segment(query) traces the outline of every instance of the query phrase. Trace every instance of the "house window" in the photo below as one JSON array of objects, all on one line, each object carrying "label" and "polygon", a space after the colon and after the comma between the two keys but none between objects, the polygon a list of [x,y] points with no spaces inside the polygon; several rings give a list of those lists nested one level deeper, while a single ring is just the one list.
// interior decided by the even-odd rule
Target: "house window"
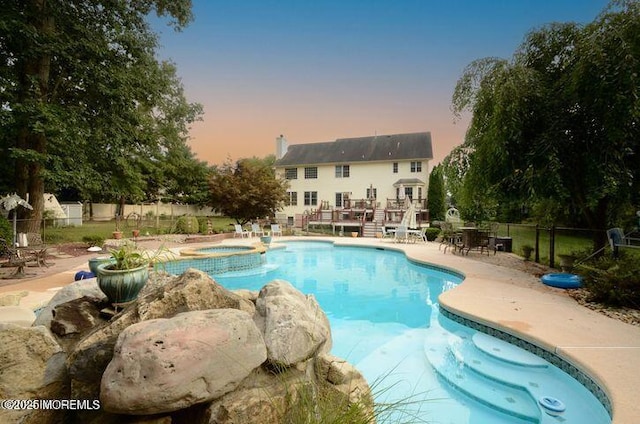
[{"label": "house window", "polygon": [[367,199],[377,199],[377,188],[372,188],[374,189],[368,188],[366,190],[366,195]]},{"label": "house window", "polygon": [[304,205],[307,206],[317,205],[317,191],[313,191],[309,192],[304,192]]},{"label": "house window", "polygon": [[422,172],[422,162],[420,161],[412,161],[411,164],[411,172]]},{"label": "house window", "polygon": [[297,179],[297,174],[298,176],[297,169],[298,168],[285,168],[285,179],[288,180],[293,180]]},{"label": "house window", "polygon": [[305,179],[317,179],[318,177],[318,168],[316,167],[305,167]]},{"label": "house window", "polygon": [[401,188],[396,188],[396,199],[405,198],[413,199],[413,187],[404,187],[404,188],[401,193]]},{"label": "house window", "polygon": [[295,192],[289,191],[291,192],[287,192],[288,198],[286,201],[286,205],[289,206],[297,206],[297,192]]},{"label": "house window", "polygon": [[398,173],[398,164],[399,163],[395,162],[391,165],[393,165],[393,174]]},{"label": "house window", "polygon": [[335,177],[338,178],[348,178],[350,174],[350,166],[348,165],[336,165],[335,168]]},{"label": "house window", "polygon": [[335,193],[335,206],[338,207],[342,207],[343,205],[343,193]]}]

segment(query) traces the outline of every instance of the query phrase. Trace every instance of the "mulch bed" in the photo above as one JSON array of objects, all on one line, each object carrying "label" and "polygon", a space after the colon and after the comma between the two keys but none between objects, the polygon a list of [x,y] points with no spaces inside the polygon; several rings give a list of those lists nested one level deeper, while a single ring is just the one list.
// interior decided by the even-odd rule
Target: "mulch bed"
[{"label": "mulch bed", "polygon": [[95,254],[95,252],[91,252],[87,250],[89,247],[88,243],[77,242],[73,243],[67,243],[59,244],[52,246],[52,250],[54,250],[62,254],[75,257]]}]

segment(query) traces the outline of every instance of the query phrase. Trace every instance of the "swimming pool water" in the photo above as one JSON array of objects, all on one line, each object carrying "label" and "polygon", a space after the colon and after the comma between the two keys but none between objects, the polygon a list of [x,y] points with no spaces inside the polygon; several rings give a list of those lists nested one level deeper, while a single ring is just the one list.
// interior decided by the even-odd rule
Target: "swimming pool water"
[{"label": "swimming pool water", "polygon": [[[274,279],[287,280],[302,292],[314,295],[330,320],[333,339],[332,354],[345,358],[360,370],[372,386],[378,402],[408,400],[412,403],[397,409],[389,422],[430,422],[458,424],[555,423],[611,423],[607,412],[591,393],[570,376],[540,358],[545,367],[511,363],[513,357],[528,357],[514,349],[513,354],[498,339],[473,337],[476,331],[452,321],[439,314],[437,300],[441,293],[454,287],[461,282],[461,277],[410,261],[400,252],[360,247],[335,247],[329,242],[288,242],[285,248],[268,250],[265,266],[257,270],[213,275],[216,281],[232,290],[241,288],[257,290]],[[539,396],[556,396],[567,405],[567,411],[560,417],[549,416],[536,404]]]}]

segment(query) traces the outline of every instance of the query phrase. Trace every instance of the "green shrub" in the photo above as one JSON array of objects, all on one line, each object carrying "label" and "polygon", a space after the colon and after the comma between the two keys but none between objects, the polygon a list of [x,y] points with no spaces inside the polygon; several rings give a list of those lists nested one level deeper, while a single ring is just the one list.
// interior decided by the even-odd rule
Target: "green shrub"
[{"label": "green shrub", "polygon": [[590,294],[588,300],[603,303],[607,305],[619,307],[627,307],[640,309],[640,265],[635,257],[631,256],[627,257],[623,256],[618,259],[607,256],[578,266],[576,270],[583,278],[584,284]]},{"label": "green shrub", "polygon": [[434,227],[430,227],[425,229],[425,235],[428,241],[433,241],[437,238],[441,231],[440,228]]},{"label": "green shrub", "polygon": [[205,216],[201,216],[196,219],[198,219],[199,227],[199,232],[202,234],[208,234],[208,222],[211,222],[212,228],[212,233],[215,234],[216,232],[213,228],[213,220],[209,217]]},{"label": "green shrub", "polygon": [[0,216],[0,238],[4,238],[7,242],[11,242],[13,234],[12,226],[10,222],[5,218],[2,216]]},{"label": "green shrub", "polygon": [[94,235],[86,235],[82,236],[82,241],[90,245],[91,246],[102,246],[104,243],[104,239],[102,236],[93,234]]},{"label": "green shrub", "polygon": [[180,216],[175,224],[174,232],[180,234],[195,234],[199,232],[199,223],[197,218],[193,216]]}]

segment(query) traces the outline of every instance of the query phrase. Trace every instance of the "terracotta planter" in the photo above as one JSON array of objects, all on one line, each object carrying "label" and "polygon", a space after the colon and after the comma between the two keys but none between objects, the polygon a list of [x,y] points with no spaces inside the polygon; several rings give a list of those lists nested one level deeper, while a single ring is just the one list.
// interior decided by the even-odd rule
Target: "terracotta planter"
[{"label": "terracotta planter", "polygon": [[132,231],[132,236],[135,238],[139,237],[140,231],[139,229],[135,229],[133,230]]},{"label": "terracotta planter", "polygon": [[148,264],[143,266],[126,270],[115,270],[110,268],[114,265],[109,263],[105,263],[98,266],[97,271],[97,282],[99,287],[108,298],[112,304],[117,305],[127,303],[136,299],[140,291],[148,281],[149,273]]},{"label": "terracotta planter", "polygon": [[358,232],[351,232],[351,236],[354,237],[358,237]]},{"label": "terracotta planter", "polygon": [[121,239],[122,237],[122,232],[120,231],[114,231],[112,234],[113,238],[116,239]]}]

